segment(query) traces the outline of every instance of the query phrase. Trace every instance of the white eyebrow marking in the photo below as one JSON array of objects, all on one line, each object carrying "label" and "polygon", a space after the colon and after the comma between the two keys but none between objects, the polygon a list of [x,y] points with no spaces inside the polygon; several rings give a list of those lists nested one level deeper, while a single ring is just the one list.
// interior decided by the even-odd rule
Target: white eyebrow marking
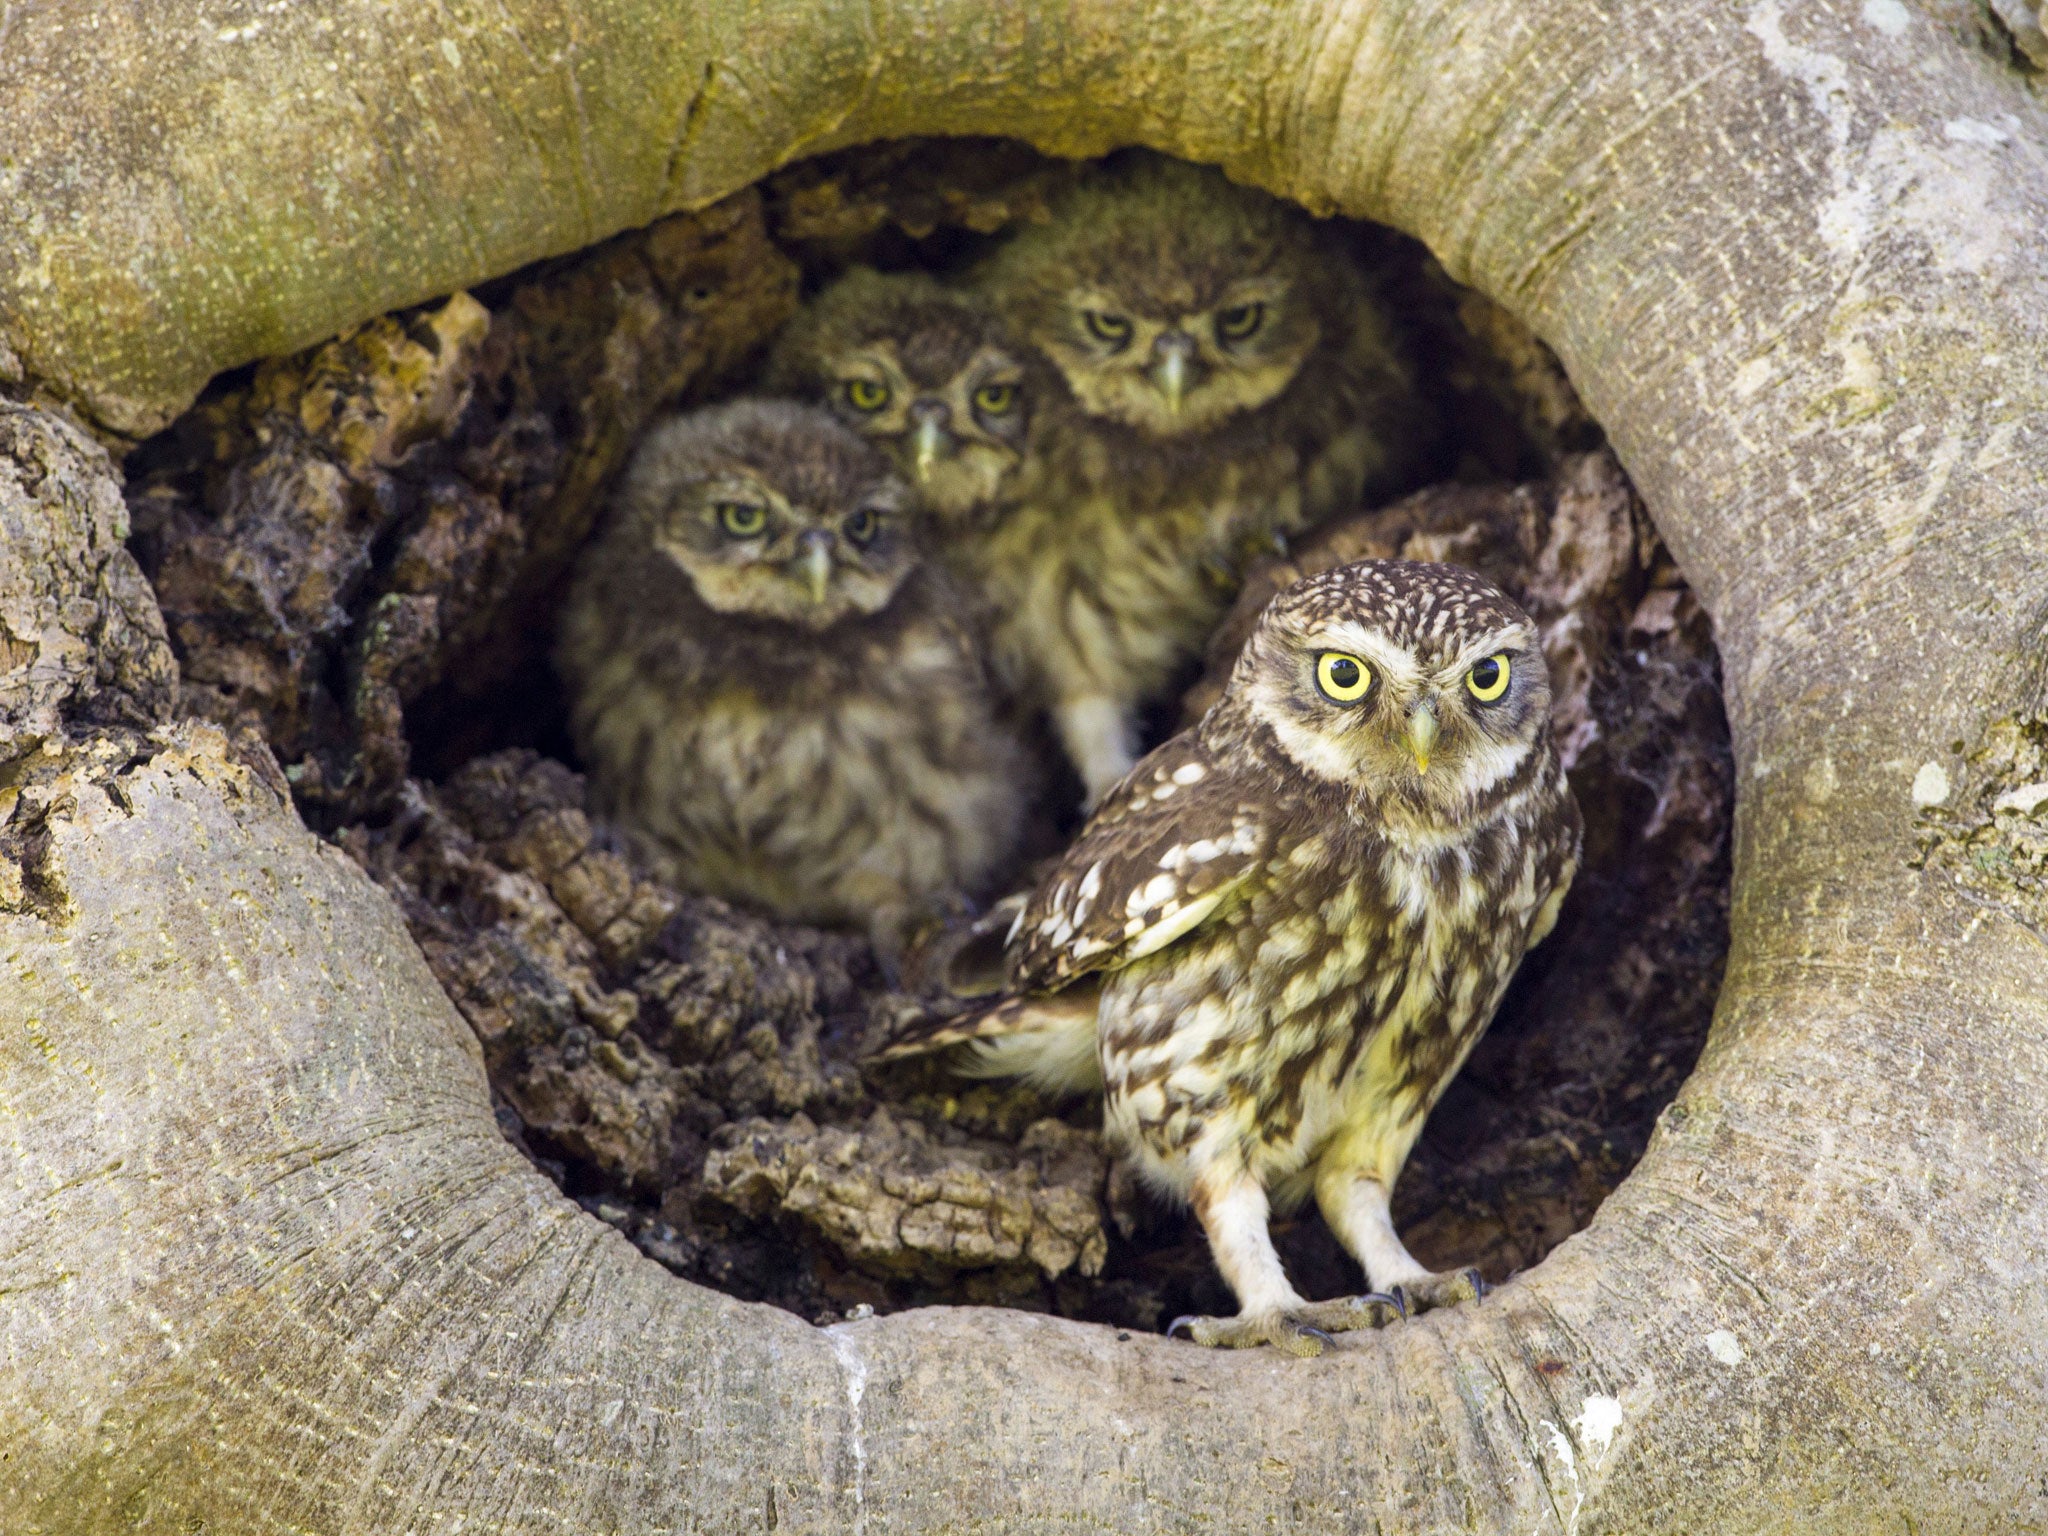
[{"label": "white eyebrow marking", "polygon": [[1338,620],[1329,623],[1311,643],[1315,650],[1339,650],[1360,656],[1379,671],[1387,681],[1405,686],[1417,681],[1419,675],[1413,659],[1405,650],[1393,647],[1379,634],[1354,621]]},{"label": "white eyebrow marking", "polygon": [[1535,634],[1526,626],[1517,624],[1506,628],[1492,631],[1469,644],[1457,654],[1455,658],[1437,674],[1441,682],[1453,682],[1478,660],[1510,650],[1533,651],[1540,649]]}]

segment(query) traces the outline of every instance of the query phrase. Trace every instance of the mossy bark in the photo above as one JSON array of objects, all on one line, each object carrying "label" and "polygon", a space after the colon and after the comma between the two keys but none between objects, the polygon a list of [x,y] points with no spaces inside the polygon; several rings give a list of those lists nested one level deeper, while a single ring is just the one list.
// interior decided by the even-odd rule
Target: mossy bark
[{"label": "mossy bark", "polygon": [[[1586,1231],[1484,1303],[1388,1330],[1307,1366],[978,1308],[914,1312],[825,1331],[673,1281],[557,1197],[496,1138],[468,1038],[383,897],[204,729],[101,721],[70,691],[70,726],[8,769],[10,878],[0,883],[0,1523],[12,1530],[1076,1530],[1977,1530],[2048,1526],[2039,1429],[2048,1400],[2048,952],[2025,917],[1916,850],[1921,814],[1974,788],[1988,726],[2038,714],[2048,476],[2048,111],[1963,3],[1680,5],[1651,13],[1532,3],[968,5],[605,7],[95,7],[73,0],[0,15],[0,373],[123,434],[158,426],[214,371],[728,191],[792,156],[888,133],[1006,132],[1075,153],[1137,138],[1422,236],[1453,271],[1527,319],[1561,355],[1717,622],[1741,775],[1732,957],[1708,1053],[1640,1166]],[[54,567],[7,562],[5,710],[54,707],[12,615],[40,593],[90,635],[97,554]],[[59,518],[64,477],[31,469],[0,490]]]}]

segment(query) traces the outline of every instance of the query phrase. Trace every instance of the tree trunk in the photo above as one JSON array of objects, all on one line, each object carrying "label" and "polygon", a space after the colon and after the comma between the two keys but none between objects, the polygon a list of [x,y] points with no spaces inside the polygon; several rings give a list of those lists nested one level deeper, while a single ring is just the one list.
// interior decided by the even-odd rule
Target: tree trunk
[{"label": "tree trunk", "polygon": [[1304,201],[1398,225],[1531,324],[1562,356],[1717,622],[1740,769],[1733,950],[1710,1046],[1642,1163],[1586,1231],[1480,1305],[1429,1315],[1303,1364],[982,1308],[922,1310],[824,1330],[675,1281],[553,1191],[495,1132],[473,1043],[382,894],[205,726],[164,722],[167,658],[95,447],[40,412],[0,414],[0,955],[0,1526],[10,1531],[869,1530],[1929,1531],[2046,1527],[2048,964],[2033,812],[2047,797],[2041,549],[2048,526],[2048,119],[2012,22],[1945,0],[1594,11],[1555,0],[1070,6],[706,4],[684,29],[664,7],[515,0],[490,9],[49,4],[0,8],[0,380],[124,435],[162,425],[213,371],[727,192],[791,157],[888,134],[1002,132],[1069,154],[1142,139]]}]

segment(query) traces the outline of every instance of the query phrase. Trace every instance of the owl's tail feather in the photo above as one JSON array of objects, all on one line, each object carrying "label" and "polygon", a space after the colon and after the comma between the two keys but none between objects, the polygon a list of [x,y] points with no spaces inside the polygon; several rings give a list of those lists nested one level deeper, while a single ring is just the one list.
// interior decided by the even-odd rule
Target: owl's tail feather
[{"label": "owl's tail feather", "polygon": [[1048,996],[1007,996],[966,1014],[922,1024],[873,1055],[883,1062],[965,1046],[953,1068],[962,1075],[975,1078],[1020,1077],[1042,1091],[1057,1094],[1099,1091],[1103,1083],[1096,1048],[1097,987],[1083,984]]}]

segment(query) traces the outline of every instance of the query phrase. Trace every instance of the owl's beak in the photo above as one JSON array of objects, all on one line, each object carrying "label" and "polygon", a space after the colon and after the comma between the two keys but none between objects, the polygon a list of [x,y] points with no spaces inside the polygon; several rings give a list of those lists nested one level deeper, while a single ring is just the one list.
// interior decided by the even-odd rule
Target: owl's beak
[{"label": "owl's beak", "polygon": [[951,446],[949,437],[937,413],[921,415],[912,438],[914,472],[920,483],[927,478],[936,462],[947,454]]},{"label": "owl's beak", "polygon": [[1439,733],[1439,722],[1433,705],[1426,700],[1416,703],[1409,712],[1406,731],[1407,743],[1421,775],[1428,772],[1431,751]]},{"label": "owl's beak", "polygon": [[832,566],[832,534],[823,530],[811,530],[802,536],[799,564],[808,585],[813,602],[822,606],[826,598]]},{"label": "owl's beak", "polygon": [[1193,375],[1194,338],[1178,330],[1161,334],[1154,343],[1154,361],[1150,370],[1152,380],[1166,401],[1170,414],[1178,415]]}]

